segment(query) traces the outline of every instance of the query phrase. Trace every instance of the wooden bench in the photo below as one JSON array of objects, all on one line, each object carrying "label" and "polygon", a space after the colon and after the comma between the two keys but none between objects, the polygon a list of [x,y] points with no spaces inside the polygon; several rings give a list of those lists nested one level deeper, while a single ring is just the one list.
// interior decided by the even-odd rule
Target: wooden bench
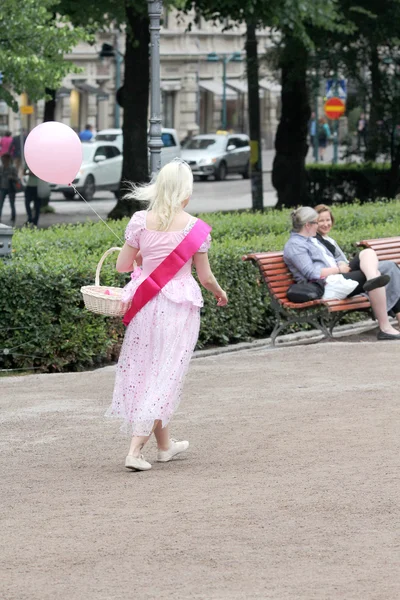
[{"label": "wooden bench", "polygon": [[[270,297],[271,305],[275,313],[276,323],[271,336],[272,344],[275,345],[276,338],[282,330],[292,324],[299,323],[308,323],[321,331],[325,337],[332,337],[333,329],[345,313],[352,311],[367,311],[371,309],[369,299],[363,295],[359,295],[341,300],[317,300],[299,304],[290,302],[287,297],[287,290],[294,281],[293,277],[283,259],[283,252],[268,252],[264,253],[256,253],[243,256],[243,260],[251,261],[257,265],[264,281]],[[357,246],[374,249],[377,253],[380,260],[392,260],[400,265],[400,237],[359,241]]]}]

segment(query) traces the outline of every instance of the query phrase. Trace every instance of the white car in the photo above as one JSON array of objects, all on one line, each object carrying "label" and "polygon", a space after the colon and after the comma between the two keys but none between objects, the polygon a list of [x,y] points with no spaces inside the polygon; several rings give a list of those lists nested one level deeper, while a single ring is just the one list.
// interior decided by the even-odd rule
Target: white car
[{"label": "white car", "polygon": [[[117,195],[120,183],[122,171],[122,155],[120,149],[116,143],[94,141],[96,142],[82,142],[83,155],[83,159],[81,167],[73,183],[77,189],[87,201],[92,200],[94,193],[98,190],[107,190],[112,191]],[[58,191],[63,193],[66,199],[73,199],[75,196],[75,191],[69,186],[51,184],[51,191]]]},{"label": "white car", "polygon": [[[175,158],[181,156],[181,147],[176,129],[162,128],[161,138],[164,145],[161,150],[161,166],[163,166]],[[123,149],[123,134],[122,129],[105,129],[98,132],[96,136],[96,142],[103,141],[111,142],[117,145],[122,153]]]}]

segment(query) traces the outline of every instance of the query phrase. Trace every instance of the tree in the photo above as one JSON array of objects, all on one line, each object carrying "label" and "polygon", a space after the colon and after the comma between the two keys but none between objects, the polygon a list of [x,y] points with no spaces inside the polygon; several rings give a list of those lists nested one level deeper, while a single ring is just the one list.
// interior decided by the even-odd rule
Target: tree
[{"label": "tree", "polygon": [[[400,121],[400,61],[398,31],[398,24],[400,17],[400,0],[388,0],[383,3],[378,0],[363,0],[362,6],[356,4],[354,0],[340,0],[340,10],[350,27],[347,31],[332,32],[322,40],[321,31],[316,43],[320,52],[323,45],[327,45],[334,50],[324,61],[332,68],[340,68],[343,74],[357,82],[364,95],[364,105],[369,106],[369,118],[365,156],[367,160],[373,161],[381,154],[386,154],[390,157],[391,167],[388,180],[387,193],[388,197],[395,197],[399,187],[400,147],[399,125]],[[332,65],[332,55],[335,61]]]},{"label": "tree", "polygon": [[[123,131],[123,162],[120,192],[124,192],[124,181],[143,183],[149,181],[147,140],[149,91],[149,44],[150,40],[149,23],[146,0],[88,0],[84,3],[79,0],[61,0],[60,9],[72,22],[86,27],[88,31],[109,30],[122,27],[125,29],[126,41],[124,57],[125,69],[122,98],[124,110]],[[117,219],[132,215],[135,211],[141,208],[137,201],[124,199],[120,193],[117,203],[108,217]]]},{"label": "tree", "polygon": [[37,101],[45,96],[45,87],[51,87],[56,88],[67,73],[78,69],[64,60],[64,55],[69,52],[81,39],[88,39],[86,32],[80,27],[72,28],[66,19],[59,17],[54,18],[53,12],[54,0],[24,0],[23,7],[15,0],[2,0],[0,10],[1,33],[0,38],[0,67],[3,77],[3,82],[0,86],[0,98],[17,112],[18,104],[15,98],[15,94],[27,93],[30,101]]},{"label": "tree", "polygon": [[[220,22],[227,18],[237,22],[247,22],[259,27],[271,27],[271,35],[276,42],[279,50],[279,65],[282,75],[282,111],[275,142],[276,154],[273,165],[272,182],[278,193],[278,207],[287,206],[294,206],[306,201],[306,183],[305,160],[307,153],[307,126],[310,113],[307,82],[307,65],[309,53],[314,45],[309,33],[310,29],[320,28],[326,31],[345,31],[345,25],[337,9],[337,0],[272,0],[268,2],[264,0],[196,0],[194,4],[199,12],[204,18]],[[189,1],[186,9],[193,4]]]}]

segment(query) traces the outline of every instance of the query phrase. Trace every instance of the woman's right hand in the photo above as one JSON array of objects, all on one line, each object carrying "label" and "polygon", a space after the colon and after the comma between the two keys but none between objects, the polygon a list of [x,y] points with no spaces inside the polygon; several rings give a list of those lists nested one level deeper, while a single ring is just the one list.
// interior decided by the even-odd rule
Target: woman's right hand
[{"label": "woman's right hand", "polygon": [[218,293],[214,293],[214,295],[217,300],[217,306],[226,306],[228,302],[228,300],[226,292],[223,290],[222,290]]}]

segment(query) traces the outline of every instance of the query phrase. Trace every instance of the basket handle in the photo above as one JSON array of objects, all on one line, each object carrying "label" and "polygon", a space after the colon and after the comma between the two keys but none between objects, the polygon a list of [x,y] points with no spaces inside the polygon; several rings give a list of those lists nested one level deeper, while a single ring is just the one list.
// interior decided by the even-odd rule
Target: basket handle
[{"label": "basket handle", "polygon": [[101,258],[97,266],[95,277],[95,286],[99,286],[100,284],[100,271],[104,261],[106,257],[110,254],[115,251],[121,251],[122,248],[118,247],[112,247],[105,252]]}]

